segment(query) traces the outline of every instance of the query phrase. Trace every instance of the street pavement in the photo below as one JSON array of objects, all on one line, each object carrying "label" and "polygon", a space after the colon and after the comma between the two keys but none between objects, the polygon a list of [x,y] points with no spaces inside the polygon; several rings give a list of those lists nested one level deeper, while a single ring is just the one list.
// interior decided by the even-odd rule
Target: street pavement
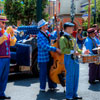
[{"label": "street pavement", "polygon": [[[13,75],[9,77],[9,80],[7,86],[6,93],[7,95],[12,97],[12,99],[10,100],[65,100],[65,95],[63,87],[60,85],[57,86],[61,89],[60,90],[56,92],[52,92],[48,91],[48,87],[46,88],[46,92],[44,93],[39,92],[39,78],[34,78],[30,75],[29,74],[26,74],[22,75]],[[100,83],[98,82],[94,85],[90,85],[88,82],[88,65],[86,64],[81,64],[80,67],[80,76],[79,85],[78,94],[83,97],[83,100],[100,100]]]}]

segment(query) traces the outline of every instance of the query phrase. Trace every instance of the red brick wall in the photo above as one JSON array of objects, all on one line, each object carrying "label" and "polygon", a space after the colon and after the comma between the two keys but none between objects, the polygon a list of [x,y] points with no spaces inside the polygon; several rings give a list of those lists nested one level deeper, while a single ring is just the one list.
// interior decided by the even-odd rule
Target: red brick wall
[{"label": "red brick wall", "polygon": [[[76,26],[74,27],[79,27],[77,28],[82,27],[82,18],[80,17],[75,17],[74,22]],[[69,16],[68,18],[63,18],[63,23],[68,22],[72,21],[71,20]]]}]

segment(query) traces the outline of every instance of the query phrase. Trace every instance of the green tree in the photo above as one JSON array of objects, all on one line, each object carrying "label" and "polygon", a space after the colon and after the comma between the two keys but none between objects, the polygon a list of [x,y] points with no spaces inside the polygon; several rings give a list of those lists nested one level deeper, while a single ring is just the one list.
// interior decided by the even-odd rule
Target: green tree
[{"label": "green tree", "polygon": [[[96,20],[97,24],[100,24],[100,0],[96,0]],[[94,21],[93,16],[93,11],[92,11],[94,8],[95,7],[94,0],[92,0],[91,5],[91,27],[93,24],[93,19]],[[88,25],[88,21],[86,21],[83,23],[83,27],[84,25],[85,27]],[[86,13],[88,13],[88,6],[85,7]]]},{"label": "green tree", "polygon": [[97,8],[96,12],[97,14],[97,22],[100,23],[100,0],[97,0],[97,4],[96,2]]},{"label": "green tree", "polygon": [[[8,19],[9,19],[10,24],[16,24],[17,22],[17,20],[21,20],[23,22],[21,23],[27,25],[31,24],[32,20],[36,20],[35,21],[37,20],[36,13],[36,6],[37,0],[5,0],[4,8],[5,14],[6,14]],[[48,0],[42,0],[42,16],[43,14],[42,18],[47,19],[45,18],[49,16],[48,15],[44,13],[44,9],[45,9],[48,2]]]},{"label": "green tree", "polygon": [[8,20],[9,18],[9,23],[12,24],[16,24],[18,20],[20,20],[22,18],[23,14],[22,13],[23,9],[22,5],[20,1],[9,0],[5,0],[4,11],[7,16]]},{"label": "green tree", "polygon": [[49,0],[42,0],[42,18],[45,18],[43,19],[48,20],[48,16],[49,17],[48,13],[45,13],[44,11],[49,2],[47,1]]},{"label": "green tree", "polygon": [[36,0],[23,0],[23,13],[22,11],[23,15],[23,19],[22,20],[24,24],[31,24],[32,20],[35,20],[36,22]]},{"label": "green tree", "polygon": [[[1,11],[4,7],[4,1],[0,1],[0,9]],[[4,13],[1,14],[4,15]]]}]

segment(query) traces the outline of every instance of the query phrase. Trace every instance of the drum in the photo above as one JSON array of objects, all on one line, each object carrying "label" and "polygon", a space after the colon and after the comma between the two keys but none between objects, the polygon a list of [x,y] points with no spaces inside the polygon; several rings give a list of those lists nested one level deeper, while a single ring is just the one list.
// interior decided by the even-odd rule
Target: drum
[{"label": "drum", "polygon": [[96,55],[83,55],[79,58],[79,62],[82,63],[97,63],[98,61],[98,56]]},{"label": "drum", "polygon": [[100,49],[97,51],[98,55],[100,55]]},{"label": "drum", "polygon": [[92,62],[95,63],[99,62],[98,61],[98,55],[94,55],[92,56],[93,60]]},{"label": "drum", "polygon": [[92,62],[92,58],[94,58],[90,55],[83,55],[82,58],[83,63],[91,63]]},{"label": "drum", "polygon": [[100,55],[97,55],[97,59],[95,63],[95,64],[99,65],[100,63]]},{"label": "drum", "polygon": [[93,51],[93,52],[99,55],[100,55],[100,46],[91,50]]}]

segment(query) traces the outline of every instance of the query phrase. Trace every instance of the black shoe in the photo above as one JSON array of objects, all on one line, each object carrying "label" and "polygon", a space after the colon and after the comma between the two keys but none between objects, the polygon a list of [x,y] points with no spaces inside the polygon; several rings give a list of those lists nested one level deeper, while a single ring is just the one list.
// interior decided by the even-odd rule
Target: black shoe
[{"label": "black shoe", "polygon": [[45,92],[45,89],[40,89],[40,92]]},{"label": "black shoe", "polygon": [[78,96],[76,97],[73,98],[75,99],[82,99],[82,97]]},{"label": "black shoe", "polygon": [[96,82],[94,81],[87,81],[91,84],[96,84]]},{"label": "black shoe", "polygon": [[0,99],[11,99],[11,97],[4,96],[0,96]]},{"label": "black shoe", "polygon": [[49,91],[59,91],[59,88],[49,88]]}]

